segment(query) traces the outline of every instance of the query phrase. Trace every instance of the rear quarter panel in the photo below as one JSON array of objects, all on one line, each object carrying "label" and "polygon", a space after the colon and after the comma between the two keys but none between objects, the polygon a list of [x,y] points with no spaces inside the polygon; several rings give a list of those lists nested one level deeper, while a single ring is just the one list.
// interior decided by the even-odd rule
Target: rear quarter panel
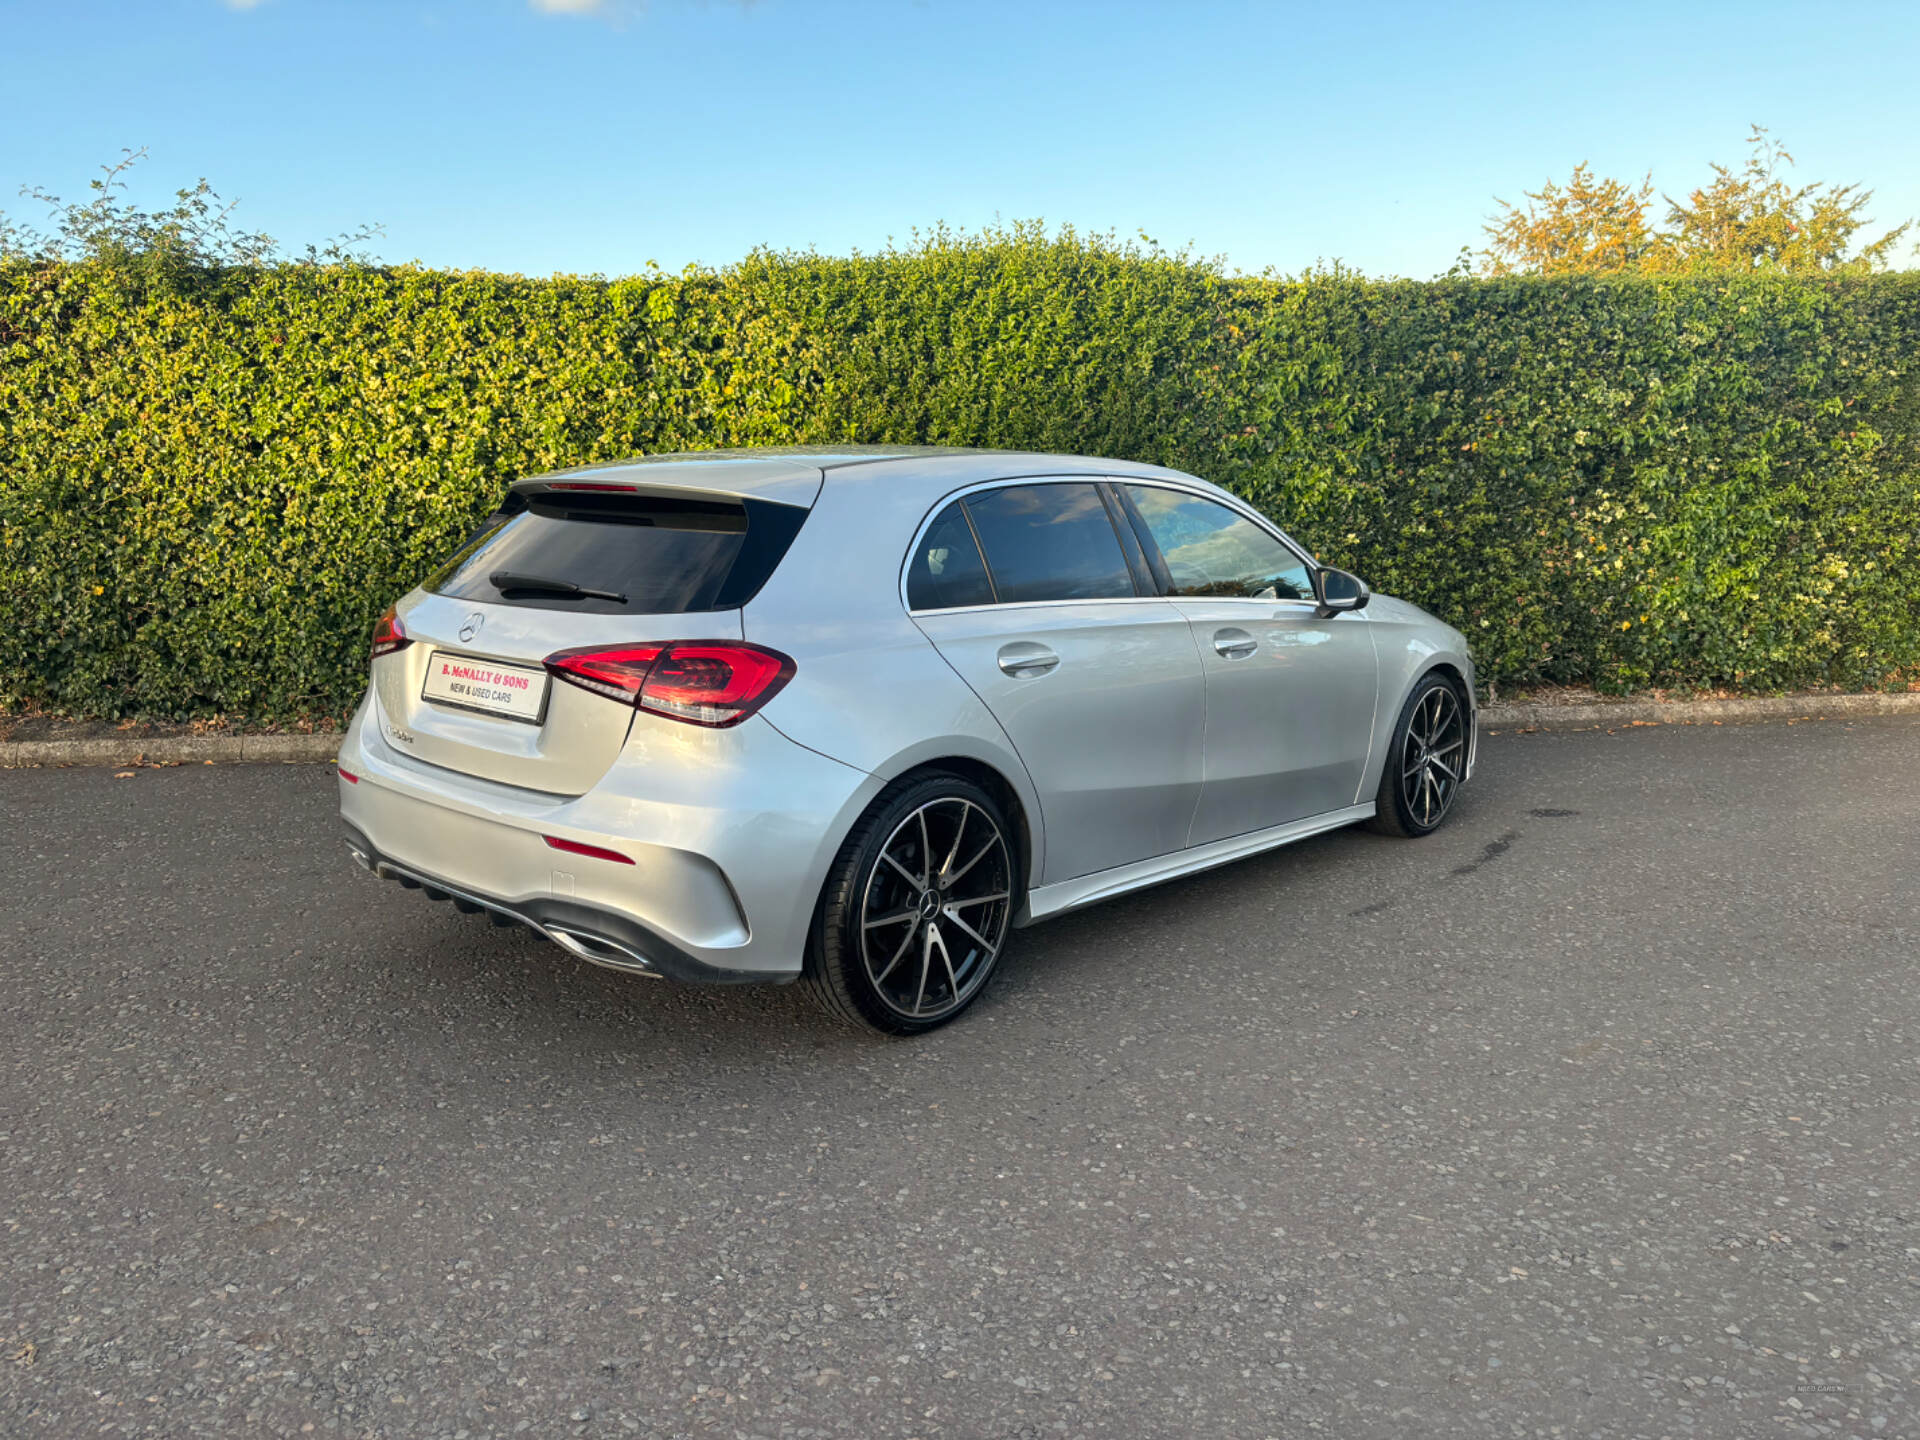
[{"label": "rear quarter panel", "polygon": [[990,766],[1007,780],[1019,799],[1032,834],[1034,874],[1045,852],[1040,810],[1026,769],[996,720],[905,612],[899,582],[908,547],[921,521],[938,503],[925,484],[901,478],[892,465],[831,470],[809,518],[778,570],[743,612],[745,639],[783,651],[796,661],[795,677],[760,714],[798,744],[888,781],[926,762],[957,755]]}]

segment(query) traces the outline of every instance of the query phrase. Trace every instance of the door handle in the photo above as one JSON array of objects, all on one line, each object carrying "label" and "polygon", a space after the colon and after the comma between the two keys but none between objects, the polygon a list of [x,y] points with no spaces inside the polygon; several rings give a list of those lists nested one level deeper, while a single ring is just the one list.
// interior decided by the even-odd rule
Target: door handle
[{"label": "door handle", "polygon": [[1258,647],[1258,641],[1246,631],[1233,627],[1228,627],[1214,632],[1213,645],[1217,653],[1230,660],[1245,658],[1254,654]]},{"label": "door handle", "polygon": [[1001,647],[997,655],[997,664],[1004,673],[1013,678],[1034,678],[1048,673],[1059,664],[1059,656],[1046,647],[1034,642],[1013,642]]}]

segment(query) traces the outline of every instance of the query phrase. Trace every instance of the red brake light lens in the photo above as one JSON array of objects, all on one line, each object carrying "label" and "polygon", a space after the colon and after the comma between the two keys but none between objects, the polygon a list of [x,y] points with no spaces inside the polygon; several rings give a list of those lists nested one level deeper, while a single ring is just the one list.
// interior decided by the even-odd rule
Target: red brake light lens
[{"label": "red brake light lens", "polygon": [[631,704],[636,702],[649,672],[665,648],[659,645],[611,648],[588,648],[558,652],[545,660],[544,665],[554,677],[616,700]]},{"label": "red brake light lens", "polygon": [[795,673],[794,661],[779,652],[738,641],[682,641],[663,645],[562,651],[546,659],[546,668],[556,678],[654,714],[710,728],[725,728],[742,722],[772,698]]},{"label": "red brake light lens", "polygon": [[704,726],[723,727],[739,723],[773,696],[794,673],[794,663],[786,656],[757,647],[736,643],[695,642],[673,644],[649,674],[641,695],[639,708]]},{"label": "red brake light lens", "polygon": [[399,651],[411,643],[395,613],[396,607],[390,606],[376,622],[372,636],[371,659]]},{"label": "red brake light lens", "polygon": [[562,482],[556,481],[549,484],[546,488],[552,491],[622,493],[631,494],[636,492],[636,487],[629,484],[623,484],[596,482]]}]

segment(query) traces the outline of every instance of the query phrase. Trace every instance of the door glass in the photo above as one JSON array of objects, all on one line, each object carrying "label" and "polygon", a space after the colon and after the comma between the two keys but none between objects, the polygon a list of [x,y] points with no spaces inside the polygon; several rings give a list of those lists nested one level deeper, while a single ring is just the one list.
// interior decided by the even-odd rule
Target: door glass
[{"label": "door glass", "polygon": [[979,550],[960,502],[956,501],[941,513],[925,533],[912,558],[908,576],[908,608],[918,611],[991,604],[995,598]]},{"label": "door glass", "polygon": [[1124,555],[1097,486],[1092,483],[1044,483],[1009,487],[969,497],[965,502],[983,547],[997,597],[1001,604],[1128,597],[1136,594]]},{"label": "door glass", "polygon": [[1172,595],[1182,597],[1250,598],[1264,600],[1314,598],[1308,568],[1293,551],[1258,526],[1224,505],[1192,494],[1150,486],[1129,485],[1124,487],[1162,554],[1170,574]]}]

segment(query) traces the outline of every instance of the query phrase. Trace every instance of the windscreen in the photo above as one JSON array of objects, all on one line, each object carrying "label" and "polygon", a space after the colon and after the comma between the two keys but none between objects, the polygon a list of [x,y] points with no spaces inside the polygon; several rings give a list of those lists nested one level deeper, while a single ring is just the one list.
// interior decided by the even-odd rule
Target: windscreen
[{"label": "windscreen", "polygon": [[673,614],[738,608],[760,589],[785,553],[807,512],[797,507],[760,501],[627,495],[541,493],[525,497],[517,495],[427,583],[428,590],[454,598],[593,614]]}]

